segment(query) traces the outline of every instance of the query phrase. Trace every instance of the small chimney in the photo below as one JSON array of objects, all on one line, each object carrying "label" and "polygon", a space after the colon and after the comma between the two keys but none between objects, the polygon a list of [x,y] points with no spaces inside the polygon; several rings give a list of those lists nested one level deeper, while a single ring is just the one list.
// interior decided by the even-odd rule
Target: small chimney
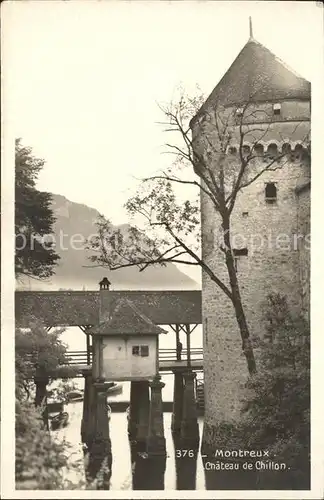
[{"label": "small chimney", "polygon": [[111,282],[107,279],[109,278],[105,277],[99,282],[100,290],[109,290],[110,288]]},{"label": "small chimney", "polygon": [[99,283],[100,291],[99,314],[99,324],[105,321],[109,318],[110,314],[111,300],[110,293],[110,287],[111,283],[106,276]]}]

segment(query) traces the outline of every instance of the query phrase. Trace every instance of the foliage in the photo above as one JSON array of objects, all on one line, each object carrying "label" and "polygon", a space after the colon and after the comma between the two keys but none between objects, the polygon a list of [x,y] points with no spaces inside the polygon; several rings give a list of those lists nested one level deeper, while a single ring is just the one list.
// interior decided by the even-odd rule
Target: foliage
[{"label": "foliage", "polygon": [[[40,374],[50,380],[51,372],[57,369],[58,365],[67,361],[66,354],[66,346],[61,342],[60,337],[62,330],[55,330],[48,332],[40,322],[34,319],[30,321],[30,329],[16,328],[16,355],[15,359],[16,377],[16,485],[18,489],[66,489],[66,481],[63,473],[71,469],[80,469],[80,464],[71,459],[70,447],[64,440],[60,442],[54,438],[43,426],[44,410],[44,403],[37,409],[34,404],[35,389],[34,380]],[[73,385],[61,382],[53,396],[63,396]],[[75,375],[73,370],[69,373],[65,373],[66,377]],[[78,487],[84,487],[79,483]]]},{"label": "foliage", "polygon": [[302,440],[303,446],[308,446],[309,419],[310,415],[310,344],[309,327],[306,321],[302,317],[294,318],[288,308],[286,298],[277,294],[268,296],[268,306],[266,314],[267,328],[267,337],[261,346],[260,359],[260,368],[258,374],[249,380],[248,387],[252,392],[245,406],[251,424],[258,422],[254,432],[250,434],[250,438],[254,443],[258,442],[264,446],[272,445],[277,439],[287,441],[293,436],[297,437]]},{"label": "foliage", "polygon": [[16,476],[17,488],[28,489],[59,489],[63,481],[62,472],[62,468],[67,466],[66,447],[64,443],[54,443],[47,431],[41,428],[42,417],[39,409],[36,409],[32,403],[28,401],[20,401],[16,398]]},{"label": "foliage", "polygon": [[[248,380],[246,395],[242,412],[242,418],[239,425],[224,425],[219,428],[217,434],[222,437],[219,445],[231,449],[269,450],[270,460],[285,462],[291,468],[291,475],[289,480],[295,484],[304,485],[308,483],[309,479],[310,445],[310,345],[309,324],[301,317],[293,317],[288,308],[286,298],[277,294],[268,296],[265,316],[267,331],[267,336],[260,347],[260,359],[258,372]],[[278,481],[284,480],[284,475],[278,473]],[[266,480],[266,474],[261,474],[260,481]]]},{"label": "foliage", "polygon": [[39,192],[35,187],[38,176],[44,165],[44,160],[34,157],[31,148],[23,146],[20,139],[16,139],[15,148],[15,226],[16,244],[15,267],[16,278],[24,275],[39,279],[46,278],[52,275],[54,271],[53,269],[59,258],[54,249],[54,245],[49,235],[53,232],[52,227],[55,221],[51,207],[51,194],[44,192]]},{"label": "foliage", "polygon": [[48,332],[44,326],[37,319],[31,319],[29,329],[16,328],[15,337],[15,357],[16,379],[16,387],[19,392],[24,391],[28,397],[35,377],[40,376],[51,378],[51,374],[59,365],[67,363],[66,350],[66,345],[61,341],[60,337],[62,330],[56,329]]}]

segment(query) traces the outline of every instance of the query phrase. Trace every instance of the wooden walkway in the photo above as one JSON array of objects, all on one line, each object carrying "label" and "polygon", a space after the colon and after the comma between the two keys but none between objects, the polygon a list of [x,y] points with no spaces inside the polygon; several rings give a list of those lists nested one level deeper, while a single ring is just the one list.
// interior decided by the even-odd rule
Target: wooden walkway
[{"label": "wooden walkway", "polygon": [[[92,353],[89,353],[89,358],[86,351],[67,351],[67,356],[69,359],[69,365],[87,365],[92,363]],[[167,366],[167,362],[171,364],[174,362],[178,363],[176,353],[176,349],[159,349],[159,362],[160,366]],[[191,361],[203,361],[203,348],[191,348],[190,353]],[[181,359],[180,363],[187,363],[187,349],[182,349]]]},{"label": "wooden walkway", "polygon": [[[159,349],[159,371],[166,373],[172,373],[173,371],[178,369],[182,371],[189,366],[193,371],[203,371],[203,348],[194,348],[190,350],[190,363],[188,366],[187,351],[185,348],[182,352],[182,360],[176,360],[176,349]],[[91,352],[88,360],[87,351],[68,351],[67,356],[69,360],[68,366],[72,366],[79,375],[86,371],[91,370],[92,366],[92,356]]]}]

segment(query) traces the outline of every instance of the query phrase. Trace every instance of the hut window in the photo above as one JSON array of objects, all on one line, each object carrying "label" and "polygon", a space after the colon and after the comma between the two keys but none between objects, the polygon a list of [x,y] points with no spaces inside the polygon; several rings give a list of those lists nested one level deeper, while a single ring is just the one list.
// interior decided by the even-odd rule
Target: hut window
[{"label": "hut window", "polygon": [[281,111],[281,105],[280,103],[277,103],[273,104],[273,109],[274,115],[280,115]]},{"label": "hut window", "polygon": [[132,354],[135,356],[139,356],[139,347],[141,346],[133,346],[132,349]]},{"label": "hut window", "polygon": [[140,350],[141,352],[141,356],[143,357],[147,357],[149,354],[149,346],[147,345],[142,345]]},{"label": "hut window", "polygon": [[267,203],[274,203],[277,199],[277,188],[275,184],[276,183],[271,182],[269,183],[267,183],[265,187],[265,199]]},{"label": "hut window", "polygon": [[149,346],[147,345],[134,345],[132,348],[132,355],[137,356],[145,357],[149,356]]}]

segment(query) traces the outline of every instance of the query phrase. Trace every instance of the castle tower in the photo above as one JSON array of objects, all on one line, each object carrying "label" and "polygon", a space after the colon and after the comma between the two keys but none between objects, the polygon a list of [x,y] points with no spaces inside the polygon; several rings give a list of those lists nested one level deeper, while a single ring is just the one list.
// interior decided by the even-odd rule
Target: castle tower
[{"label": "castle tower", "polygon": [[[310,83],[290,69],[265,47],[254,39],[250,21],[250,38],[226,73],[207,99],[191,122],[194,149],[209,165],[218,180],[222,162],[229,193],[241,165],[240,150],[247,157],[253,153],[248,180],[273,162],[269,168],[239,192],[231,216],[232,247],[235,257],[237,278],[251,336],[255,341],[264,334],[263,312],[265,299],[270,292],[285,294],[293,311],[309,313],[309,252],[307,248],[310,216],[310,155],[309,150],[310,114]],[[248,376],[246,359],[242,351],[242,343],[231,301],[217,285],[203,272],[202,292],[205,394],[205,418],[204,441],[212,447],[217,443],[217,427],[222,422],[238,420],[243,388]],[[203,260],[229,286],[228,274],[219,236],[221,219],[209,197],[203,189],[201,195],[202,247]],[[240,148],[241,130],[245,130],[243,143]],[[215,127],[217,112],[221,119]]]}]

